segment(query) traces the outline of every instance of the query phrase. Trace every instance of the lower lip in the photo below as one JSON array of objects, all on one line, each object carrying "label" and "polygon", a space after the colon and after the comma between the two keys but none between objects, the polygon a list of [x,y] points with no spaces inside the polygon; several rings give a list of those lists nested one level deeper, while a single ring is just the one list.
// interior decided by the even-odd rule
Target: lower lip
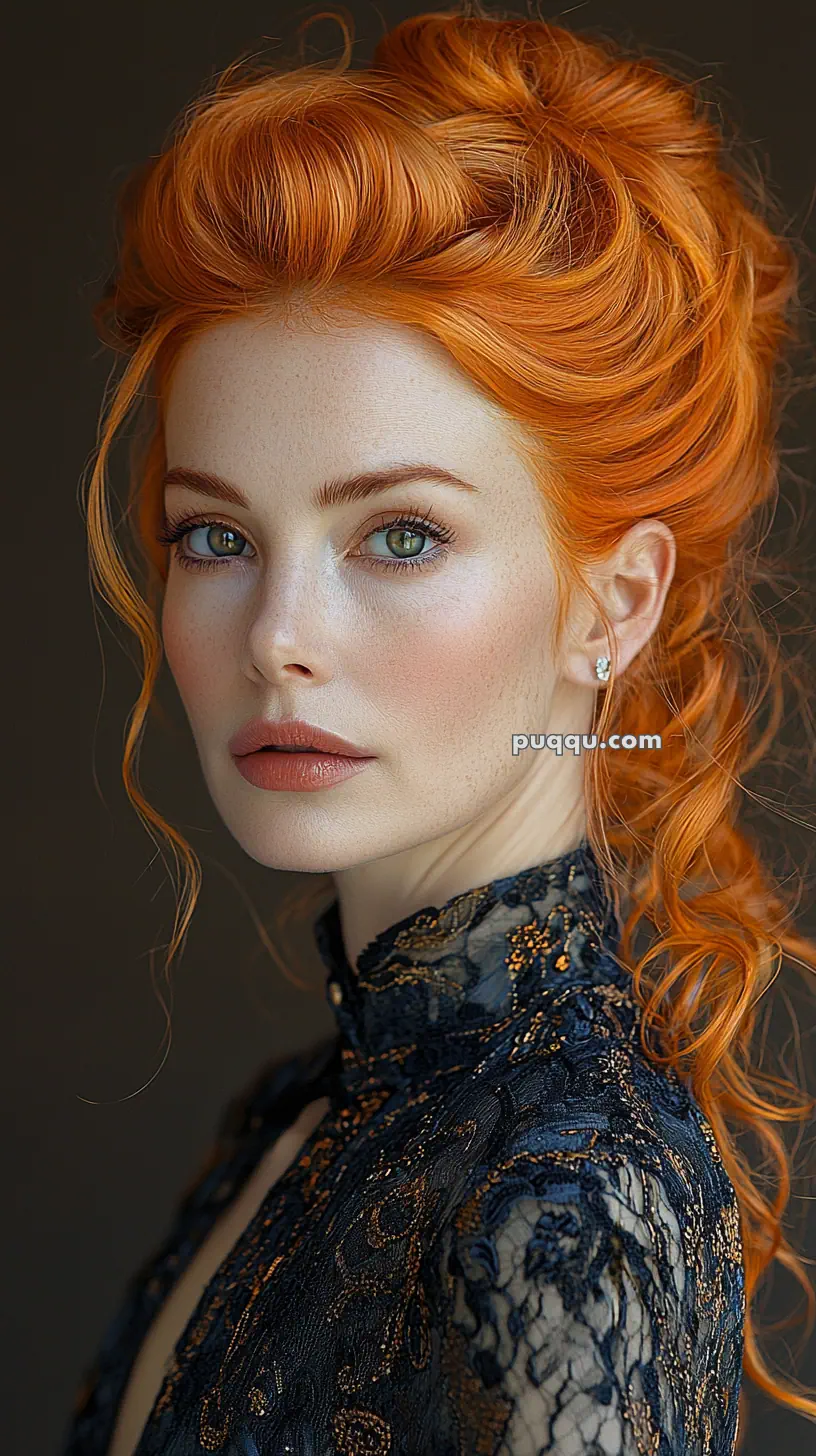
[{"label": "lower lip", "polygon": [[330,787],[360,772],[375,759],[368,757],[350,757],[337,754],[324,754],[316,752],[280,752],[263,750],[233,758],[239,773],[250,783],[265,790],[304,791],[316,791]]}]

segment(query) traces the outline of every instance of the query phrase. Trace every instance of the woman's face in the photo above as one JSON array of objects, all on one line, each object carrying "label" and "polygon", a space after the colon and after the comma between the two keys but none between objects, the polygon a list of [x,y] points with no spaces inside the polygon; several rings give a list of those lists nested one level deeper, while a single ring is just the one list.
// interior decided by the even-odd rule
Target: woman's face
[{"label": "woman's face", "polygon": [[[167,471],[204,472],[227,482],[245,503],[209,498],[186,483],[166,486],[167,517],[219,525],[195,529],[171,549],[162,624],[166,654],[191,724],[208,788],[226,825],[248,854],[266,866],[286,870],[337,871],[431,844],[446,845],[512,824],[513,806],[553,824],[560,794],[575,799],[580,763],[544,751],[512,754],[512,734],[549,731],[558,694],[560,731],[587,731],[593,694],[560,678],[551,640],[556,595],[534,484],[513,446],[507,420],[436,345],[417,330],[354,319],[352,327],[317,331],[281,313],[268,321],[243,319],[218,325],[185,346],[169,388],[166,409]],[[317,791],[261,788],[241,775],[228,745],[238,730],[254,717],[299,719],[349,740],[371,758],[361,772]],[[400,464],[449,471],[473,489],[436,481],[420,467],[414,480],[353,499],[315,500],[319,487]],[[176,549],[211,564],[201,567],[177,560]]]}]

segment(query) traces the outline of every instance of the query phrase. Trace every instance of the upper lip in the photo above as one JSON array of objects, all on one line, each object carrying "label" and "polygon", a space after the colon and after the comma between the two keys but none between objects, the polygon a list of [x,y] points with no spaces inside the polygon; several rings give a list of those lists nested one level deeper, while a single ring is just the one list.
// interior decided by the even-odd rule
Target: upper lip
[{"label": "upper lip", "polygon": [[248,721],[230,740],[229,747],[233,755],[242,756],[259,750],[268,745],[278,745],[300,747],[353,757],[370,757],[367,751],[326,730],[301,720],[273,720],[256,717]]}]

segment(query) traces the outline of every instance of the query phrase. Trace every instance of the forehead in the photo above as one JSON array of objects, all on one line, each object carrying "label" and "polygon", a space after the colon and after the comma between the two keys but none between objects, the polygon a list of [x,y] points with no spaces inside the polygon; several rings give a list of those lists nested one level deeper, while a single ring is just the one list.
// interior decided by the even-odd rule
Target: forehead
[{"label": "forehead", "polygon": [[312,485],[315,478],[398,460],[425,459],[458,472],[485,475],[485,470],[519,469],[519,457],[512,447],[512,424],[499,406],[482,394],[441,345],[417,329],[345,315],[331,325],[308,316],[281,313],[269,317],[236,319],[214,326],[184,346],[172,376],[165,404],[165,436],[168,466],[185,465],[250,478],[255,470],[267,476],[271,466]]}]

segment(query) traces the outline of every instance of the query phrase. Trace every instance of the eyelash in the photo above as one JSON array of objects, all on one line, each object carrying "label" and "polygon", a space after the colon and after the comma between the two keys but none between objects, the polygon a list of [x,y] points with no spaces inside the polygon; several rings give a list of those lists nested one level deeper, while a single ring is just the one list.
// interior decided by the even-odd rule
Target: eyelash
[{"label": "eyelash", "polygon": [[[410,510],[392,519],[383,518],[380,524],[366,534],[365,541],[370,536],[394,529],[414,531],[438,542],[440,549],[429,555],[411,558],[365,556],[361,559],[376,561],[378,568],[389,570],[423,570],[429,565],[440,564],[447,557],[450,545],[456,539],[453,530],[434,519],[431,513]],[[173,554],[183,567],[195,570],[217,568],[231,560],[245,561],[246,557],[201,558],[185,554],[182,548],[185,537],[194,530],[220,526],[230,530],[235,530],[228,522],[214,518],[201,519],[181,516],[167,518],[164,525],[156,534],[158,544],[175,548]],[[239,530],[236,535],[244,536]]]}]

